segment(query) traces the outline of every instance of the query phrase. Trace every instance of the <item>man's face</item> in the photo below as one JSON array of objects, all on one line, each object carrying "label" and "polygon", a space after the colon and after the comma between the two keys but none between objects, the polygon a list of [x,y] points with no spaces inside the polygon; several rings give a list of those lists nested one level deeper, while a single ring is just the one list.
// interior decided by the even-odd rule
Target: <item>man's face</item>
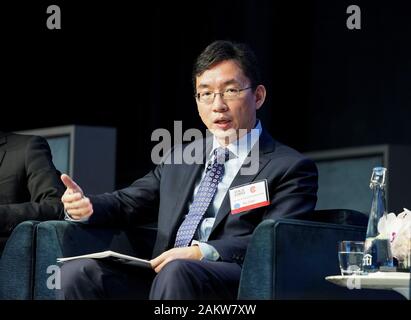
[{"label": "man's face", "polygon": [[[203,122],[207,127],[217,138],[221,145],[226,145],[239,138],[254,127],[256,122],[256,110],[260,108],[264,101],[265,97],[265,90],[264,86],[260,85],[255,90],[249,89],[241,91],[238,97],[229,100],[221,97],[221,95],[215,95],[214,101],[209,104],[203,103],[197,99],[198,111]],[[219,92],[221,93],[231,89],[243,89],[251,86],[250,80],[246,77],[238,64],[233,60],[225,60],[215,65],[196,78],[196,87],[197,93],[202,93],[207,92],[212,93]],[[240,132],[239,129],[247,129]]]}]

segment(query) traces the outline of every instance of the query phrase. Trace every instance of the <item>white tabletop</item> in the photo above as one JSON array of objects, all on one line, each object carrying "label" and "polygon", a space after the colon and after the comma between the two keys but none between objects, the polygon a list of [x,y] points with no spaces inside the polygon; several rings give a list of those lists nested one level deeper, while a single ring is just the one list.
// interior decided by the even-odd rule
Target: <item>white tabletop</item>
[{"label": "white tabletop", "polygon": [[333,276],[328,276],[324,279],[338,285],[346,287],[349,289],[380,289],[393,290],[403,295],[406,299],[410,300],[410,273],[398,272],[376,272],[363,275],[357,275],[343,276],[339,275]]}]

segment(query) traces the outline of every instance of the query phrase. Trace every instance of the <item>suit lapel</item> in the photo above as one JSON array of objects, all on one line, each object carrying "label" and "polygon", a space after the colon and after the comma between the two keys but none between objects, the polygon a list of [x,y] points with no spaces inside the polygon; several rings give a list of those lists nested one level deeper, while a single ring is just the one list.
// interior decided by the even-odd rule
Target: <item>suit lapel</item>
[{"label": "suit lapel", "polygon": [[[247,175],[241,174],[241,168],[239,171],[230,186],[230,188],[244,184],[254,181],[264,167],[265,167],[271,158],[267,155],[272,152],[273,152],[275,147],[274,142],[270,135],[263,130],[260,137],[258,142],[259,144],[259,166],[258,170],[256,174],[251,176]],[[211,232],[213,232],[217,227],[229,213],[230,209],[229,192],[227,191],[221,206],[218,211],[216,219]],[[245,166],[243,164],[242,168]]]}]

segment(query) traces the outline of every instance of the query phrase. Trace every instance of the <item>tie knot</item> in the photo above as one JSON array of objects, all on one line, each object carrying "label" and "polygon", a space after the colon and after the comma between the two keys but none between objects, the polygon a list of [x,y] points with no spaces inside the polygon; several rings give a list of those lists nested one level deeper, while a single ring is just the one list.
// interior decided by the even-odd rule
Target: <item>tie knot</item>
[{"label": "tie knot", "polygon": [[224,148],[220,147],[214,150],[214,155],[216,159],[217,163],[222,164],[224,164],[229,158],[229,152],[228,148]]}]

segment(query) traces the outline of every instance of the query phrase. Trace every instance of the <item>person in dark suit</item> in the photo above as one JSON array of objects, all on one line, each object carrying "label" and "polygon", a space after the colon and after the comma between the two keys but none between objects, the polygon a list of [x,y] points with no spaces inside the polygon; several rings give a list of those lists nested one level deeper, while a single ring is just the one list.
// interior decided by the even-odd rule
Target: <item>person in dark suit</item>
[{"label": "person in dark suit", "polygon": [[65,190],[64,186],[60,179],[60,174],[56,169],[53,163],[49,146],[47,142],[44,138],[36,136],[0,132],[0,248],[0,252],[13,229],[21,222],[27,220],[45,220],[60,219],[64,217],[63,205],[61,203],[61,197]]},{"label": "person in dark suit", "polygon": [[[314,163],[293,149],[274,140],[262,126],[261,121],[256,118],[256,112],[264,102],[267,91],[260,81],[256,58],[248,46],[227,41],[216,41],[208,46],[197,59],[193,73],[195,96],[200,117],[212,135],[204,139],[199,139],[187,145],[175,146],[155,169],[128,187],[113,193],[86,197],[81,188],[68,175],[63,175],[62,179],[67,188],[62,200],[69,219],[100,225],[129,225],[156,221],[159,225],[151,265],[155,272],[137,268],[131,268],[90,259],[79,259],[63,264],[61,271],[61,289],[57,296],[62,299],[109,299],[132,298],[169,299],[236,299],[243,259],[254,229],[262,220],[267,218],[294,217],[314,210],[317,197],[317,170]],[[187,155],[189,150],[199,150],[203,152],[200,163],[185,161],[178,163],[179,155]]]}]

